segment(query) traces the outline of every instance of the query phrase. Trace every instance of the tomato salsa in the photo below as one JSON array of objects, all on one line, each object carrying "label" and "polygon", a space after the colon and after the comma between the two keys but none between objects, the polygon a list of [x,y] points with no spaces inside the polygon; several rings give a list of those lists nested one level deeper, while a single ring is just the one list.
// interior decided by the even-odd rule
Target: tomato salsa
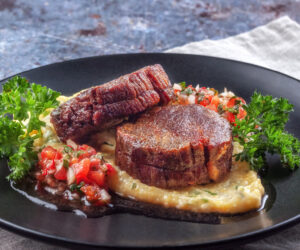
[{"label": "tomato salsa", "polygon": [[225,118],[234,125],[236,119],[243,119],[247,114],[243,107],[246,103],[244,99],[240,97],[236,97],[232,92],[226,90],[222,93],[219,94],[219,92],[213,88],[201,87],[198,84],[195,88],[191,85],[185,86],[185,82],[178,84],[174,84],[174,92],[177,98],[177,102],[180,104],[196,104],[201,105],[218,113]]},{"label": "tomato salsa", "polygon": [[71,191],[85,197],[87,201],[94,205],[104,205],[110,203],[111,198],[108,192],[107,181],[108,176],[116,174],[116,171],[113,166],[105,162],[101,154],[96,152],[94,148],[85,144],[81,145],[77,145],[71,141],[70,144],[64,146],[64,147],[57,149],[51,146],[47,146],[41,150],[38,156],[38,161],[37,172],[35,173],[35,177],[41,185],[51,185],[50,179],[54,182],[62,182],[66,184],[65,187]]}]

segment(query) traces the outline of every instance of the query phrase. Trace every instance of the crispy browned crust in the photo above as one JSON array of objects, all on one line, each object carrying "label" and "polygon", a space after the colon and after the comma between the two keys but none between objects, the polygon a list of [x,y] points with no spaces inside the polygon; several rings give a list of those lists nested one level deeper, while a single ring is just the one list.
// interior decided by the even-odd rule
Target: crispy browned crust
[{"label": "crispy browned crust", "polygon": [[140,116],[135,122],[126,123],[117,127],[116,138],[116,162],[119,167],[127,172],[134,177],[140,179],[143,183],[164,188],[175,188],[198,184],[205,184],[211,181],[217,182],[223,179],[230,171],[232,160],[232,141],[231,128],[229,123],[215,112],[198,105],[170,105],[163,107],[156,107]]},{"label": "crispy browned crust", "polygon": [[167,75],[160,64],[148,66],[130,74],[124,75],[117,79],[102,85],[90,88],[82,92],[77,96],[69,100],[51,113],[51,120],[58,135],[63,142],[69,139],[77,141],[92,133],[115,125],[122,122],[127,117],[142,112],[158,104],[166,104],[173,99],[174,95],[172,89],[172,87]]}]

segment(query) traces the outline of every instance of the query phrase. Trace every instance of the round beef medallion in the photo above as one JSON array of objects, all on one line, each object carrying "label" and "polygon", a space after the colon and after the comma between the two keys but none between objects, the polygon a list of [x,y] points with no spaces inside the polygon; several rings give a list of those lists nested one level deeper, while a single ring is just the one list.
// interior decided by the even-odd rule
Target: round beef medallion
[{"label": "round beef medallion", "polygon": [[163,188],[177,188],[200,184],[205,184],[211,182],[220,182],[230,171],[232,160],[232,134],[230,125],[228,121],[215,112],[199,105],[167,105],[169,106],[156,107],[141,115],[138,119],[133,122],[127,122],[117,127],[116,138],[116,164],[132,176],[140,180],[146,184]]}]

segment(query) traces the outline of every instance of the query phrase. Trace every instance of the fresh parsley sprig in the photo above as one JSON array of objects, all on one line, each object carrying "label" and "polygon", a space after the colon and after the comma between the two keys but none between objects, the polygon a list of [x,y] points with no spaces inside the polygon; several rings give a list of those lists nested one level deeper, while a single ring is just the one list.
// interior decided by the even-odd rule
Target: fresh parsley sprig
[{"label": "fresh parsley sprig", "polygon": [[234,141],[239,142],[243,147],[243,151],[235,155],[235,159],[249,162],[252,169],[257,170],[263,169],[266,165],[266,153],[275,154],[279,154],[282,165],[292,170],[300,166],[300,141],[292,135],[285,131],[285,125],[289,118],[289,114],[293,109],[293,105],[289,103],[287,99],[283,98],[274,98],[269,95],[264,96],[259,93],[255,92],[251,98],[251,102],[248,104],[243,106],[247,113],[246,117],[242,120],[236,119],[236,124],[233,128]]},{"label": "fresh parsley sprig", "polygon": [[16,181],[24,177],[31,168],[37,158],[37,152],[34,151],[33,146],[34,140],[42,136],[41,127],[46,125],[45,123],[39,119],[39,116],[47,113],[49,108],[56,108],[60,103],[56,100],[60,93],[34,83],[30,83],[24,78],[17,76],[7,81],[2,87],[3,91],[0,95],[0,158],[7,157],[9,158],[8,163],[12,172],[8,177],[10,179]]}]

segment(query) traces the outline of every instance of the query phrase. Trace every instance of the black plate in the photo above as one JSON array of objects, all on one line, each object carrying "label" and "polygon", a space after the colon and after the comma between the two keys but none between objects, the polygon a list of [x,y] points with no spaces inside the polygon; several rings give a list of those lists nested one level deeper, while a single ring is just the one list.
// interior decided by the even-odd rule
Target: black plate
[{"label": "black plate", "polygon": [[[211,225],[165,220],[130,214],[117,214],[94,219],[85,219],[72,213],[55,211],[35,204],[13,190],[4,178],[7,173],[4,160],[1,164],[0,173],[0,221],[2,226],[30,236],[57,241],[94,246],[139,247],[183,246],[202,245],[217,245],[249,239],[253,239],[300,221],[300,198],[299,194],[300,186],[300,170],[292,174],[287,171],[281,169],[277,157],[271,159],[271,171],[267,178],[274,186],[276,190],[276,200],[270,210],[254,217],[223,225]],[[26,77],[31,81],[46,85],[67,95],[96,84],[105,82],[149,64],[159,63],[163,65],[172,82],[186,81],[188,83],[198,83],[221,90],[226,87],[248,101],[254,90],[256,89],[264,94],[288,98],[295,107],[295,111],[292,115],[287,125],[287,130],[300,138],[299,122],[300,118],[300,86],[298,81],[282,74],[259,67],[239,62],[209,57],[190,55],[166,54],[131,54],[127,55],[120,55],[104,56],[75,60],[46,66],[19,74]]]}]

